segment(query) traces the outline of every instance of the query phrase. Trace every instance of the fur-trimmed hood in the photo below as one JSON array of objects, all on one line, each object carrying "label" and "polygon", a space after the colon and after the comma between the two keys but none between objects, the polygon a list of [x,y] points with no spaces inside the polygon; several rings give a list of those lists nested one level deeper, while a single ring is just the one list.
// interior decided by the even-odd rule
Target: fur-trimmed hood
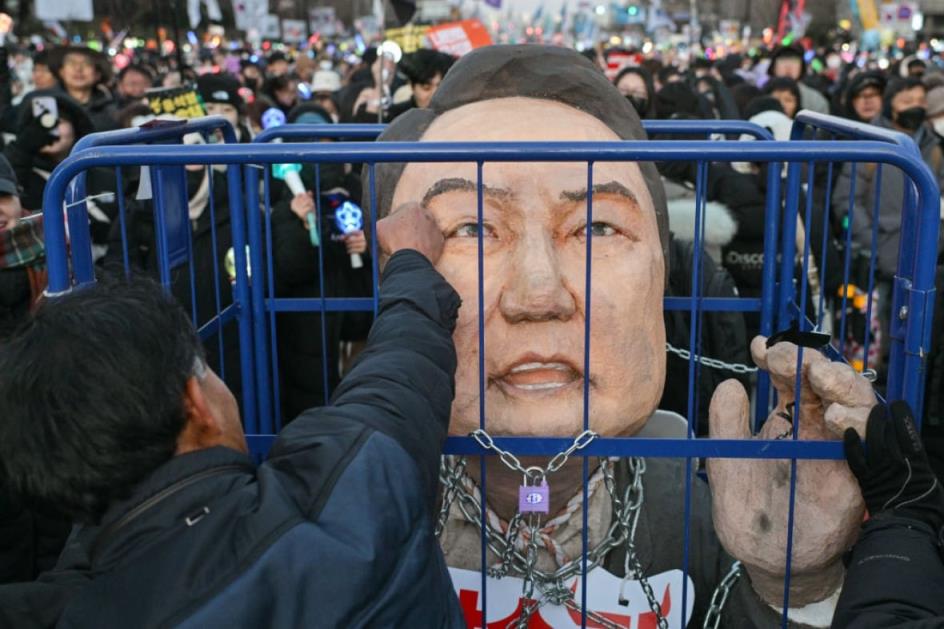
[{"label": "fur-trimmed hood", "polygon": [[[663,182],[665,187],[670,230],[676,238],[682,241],[694,241],[696,218],[696,196],[694,190],[677,182],[667,179]],[[738,230],[738,224],[732,212],[725,204],[714,201],[706,201],[703,206],[704,218],[704,249],[717,261],[721,261],[721,249],[734,239]]]}]

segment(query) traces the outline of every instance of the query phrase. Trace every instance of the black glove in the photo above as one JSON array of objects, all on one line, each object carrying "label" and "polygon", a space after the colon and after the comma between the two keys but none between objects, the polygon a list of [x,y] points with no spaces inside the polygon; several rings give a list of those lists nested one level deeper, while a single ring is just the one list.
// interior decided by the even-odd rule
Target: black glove
[{"label": "black glove", "polygon": [[844,433],[844,451],[850,467],[857,478],[870,515],[875,516],[883,512],[924,522],[940,533],[944,524],[944,490],[932,470],[913,420],[910,406],[905,401],[895,401],[890,406],[891,418],[884,404],[874,406],[868,419],[866,434],[867,456],[856,430],[849,428]]},{"label": "black glove", "polygon": [[56,127],[49,129],[43,126],[38,118],[30,117],[17,134],[15,143],[18,149],[27,154],[34,154],[44,147],[54,143],[58,138],[51,133]]}]

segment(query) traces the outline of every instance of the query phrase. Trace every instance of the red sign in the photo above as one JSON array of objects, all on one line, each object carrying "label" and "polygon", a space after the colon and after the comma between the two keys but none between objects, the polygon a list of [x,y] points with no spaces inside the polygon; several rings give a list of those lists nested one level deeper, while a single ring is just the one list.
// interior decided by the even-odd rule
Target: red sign
[{"label": "red sign", "polygon": [[457,56],[461,56],[476,48],[487,46],[493,43],[490,35],[485,27],[479,20],[471,19],[443,24],[431,27],[427,32],[431,45],[437,50]]}]

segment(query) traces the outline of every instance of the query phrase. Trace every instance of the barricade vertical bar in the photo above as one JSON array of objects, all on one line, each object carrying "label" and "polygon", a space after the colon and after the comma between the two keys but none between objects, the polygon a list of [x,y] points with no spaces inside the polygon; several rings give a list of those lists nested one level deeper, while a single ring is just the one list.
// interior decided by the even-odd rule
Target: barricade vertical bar
[{"label": "barricade vertical bar", "polygon": [[[213,253],[212,258],[214,298],[217,318],[221,317],[221,305],[219,263],[219,257],[216,214],[213,175],[212,166],[208,166],[207,171],[209,196],[208,201],[211,224],[211,245]],[[226,381],[225,364],[225,356],[223,328],[222,323],[217,331],[218,347],[220,359],[220,378]]]},{"label": "barricade vertical bar", "polygon": [[840,318],[839,353],[844,356],[846,336],[846,330],[848,299],[848,293],[850,282],[852,243],[851,237],[853,226],[855,193],[858,162],[850,162],[850,200],[845,219],[843,289]]},{"label": "barricade vertical bar", "polygon": [[[933,301],[919,305],[913,303],[909,308],[914,311],[909,313],[909,323],[904,344],[892,346],[892,364],[896,364],[900,351],[903,361],[901,371],[903,375],[900,391],[891,392],[911,403],[920,427],[923,408],[923,395],[925,384],[926,355],[931,341],[931,324],[933,320]],[[938,236],[940,229],[940,189],[934,190],[936,194],[929,193],[929,188],[934,189],[936,182],[926,167],[918,173],[924,175],[925,182],[918,182],[921,193],[918,200],[919,209],[915,236],[916,244],[916,260],[936,260],[938,251]],[[934,294],[936,267],[932,264],[915,264],[910,287],[918,294]],[[914,322],[923,320],[925,325],[918,325]]]},{"label": "barricade vertical bar", "polygon": [[[882,169],[882,164],[877,164],[874,176],[875,188],[872,211],[871,244],[870,250],[871,252],[868,277],[867,306],[866,319],[866,331],[863,346],[863,371],[869,368],[869,350],[870,346],[873,305],[873,295],[875,288],[875,273],[877,254],[878,225],[880,209]],[[879,350],[881,358],[881,344]]]},{"label": "barricade vertical bar", "polygon": [[[250,266],[254,276],[250,284],[252,297],[250,305],[252,316],[255,374],[258,393],[258,413],[259,423],[246,421],[246,433],[258,432],[260,423],[270,422],[273,412],[270,397],[270,379],[268,371],[268,356],[265,337],[265,296],[263,282],[262,234],[260,224],[261,218],[259,208],[259,167],[250,164],[245,167],[246,193],[246,216],[248,229]],[[241,271],[237,268],[236,273],[238,278]],[[246,363],[246,358],[242,357],[241,363]],[[236,248],[234,242],[234,260]],[[245,352],[245,347],[241,347],[241,351]]]},{"label": "barricade vertical bar", "polygon": [[[583,431],[589,430],[590,394],[589,378],[590,370],[591,329],[592,251],[593,197],[593,162],[587,162],[587,197],[585,287],[584,374],[583,391]],[[582,464],[582,509],[581,556],[581,627],[585,629],[587,618],[587,562],[588,540],[588,487],[589,467],[587,458],[584,454]]]},{"label": "barricade vertical bar", "polygon": [[917,260],[915,246],[917,242],[915,232],[917,221],[917,193],[915,185],[908,175],[902,172],[905,186],[898,256],[898,266],[892,282],[890,315],[889,320],[889,355],[887,390],[890,399],[896,399],[897,393],[901,391],[902,380],[904,375],[900,358],[905,347],[906,321],[908,316],[915,316],[902,308],[906,300],[901,291],[914,275]]},{"label": "barricade vertical bar", "polygon": [[[249,290],[249,270],[246,249],[245,213],[241,191],[242,181],[240,168],[231,163],[227,168],[227,184],[233,245],[235,270],[235,288],[234,301],[237,305],[237,322],[241,357],[240,366],[243,414],[246,425],[257,425],[256,387],[253,375],[253,352],[252,303]],[[235,141],[232,126],[223,126],[224,140]]]},{"label": "barricade vertical bar", "polygon": [[[789,603],[795,515],[797,472],[797,459],[793,456],[791,464],[790,501],[788,513],[788,530],[785,567],[784,592],[782,626],[786,629],[789,619]],[[807,272],[811,253],[811,240],[809,230],[805,229],[803,252],[801,260],[800,301],[797,321],[800,331],[807,327],[805,315],[809,285]],[[794,415],[792,421],[792,438],[795,442],[799,439],[801,416],[801,398],[802,370],[804,346],[798,345],[794,394]],[[807,199],[804,221],[804,225],[810,225],[812,221],[813,181],[815,162],[809,161],[808,166]]]},{"label": "barricade vertical bar", "polygon": [[116,179],[116,188],[117,192],[116,197],[119,213],[119,223],[121,234],[123,267],[126,279],[129,279],[131,275],[130,262],[128,248],[128,241],[126,211],[126,207],[123,189],[124,189],[122,171],[120,167],[115,167]]},{"label": "barricade vertical bar", "polygon": [[[328,373],[329,367],[326,327],[327,314],[325,296],[324,259],[324,248],[329,241],[327,234],[321,233],[319,238],[320,246],[318,246],[319,274],[320,316],[320,328],[322,352],[323,403],[327,406],[330,398]],[[315,162],[315,189],[314,193],[315,201],[315,229],[317,233],[323,231],[323,219],[320,190],[320,164]]]},{"label": "barricade vertical bar", "polygon": [[[188,220],[187,225],[189,237],[187,240],[187,259],[188,267],[187,271],[190,282],[190,289],[192,316],[192,321],[194,326],[199,326],[201,322],[198,320],[199,312],[197,301],[196,278],[195,267],[194,248],[193,243],[194,235],[193,225],[192,221]],[[162,210],[161,215],[163,221],[164,213]]]},{"label": "barricade vertical bar", "polygon": [[[477,260],[478,324],[479,348],[478,357],[480,429],[486,430],[485,404],[486,388],[485,365],[484,266],[484,242],[483,238],[484,220],[483,162],[479,159],[476,163],[477,215]],[[480,540],[482,609],[482,626],[487,627],[487,513],[487,504],[486,459],[484,454],[480,456],[481,498],[481,536]]]},{"label": "barricade vertical bar", "polygon": [[[692,272],[691,291],[689,311],[689,377],[687,419],[687,438],[692,439],[695,432],[692,425],[693,420],[697,425],[697,394],[696,367],[700,358],[700,337],[698,329],[700,306],[700,298],[702,291],[702,241],[704,225],[705,197],[707,178],[707,162],[699,160],[696,165],[696,183],[693,267]],[[682,600],[682,627],[687,625],[688,574],[690,546],[692,459],[686,456],[684,505]]]},{"label": "barricade vertical bar", "polygon": [[792,321],[790,306],[795,298],[794,273],[794,264],[796,245],[795,240],[797,225],[801,170],[801,164],[797,162],[789,162],[786,197],[783,214],[781,246],[782,258],[781,256],[779,311],[777,325],[778,329],[786,329]]},{"label": "barricade vertical bar", "polygon": [[[772,162],[767,164],[767,195],[765,208],[764,253],[762,272],[762,303],[760,325],[760,333],[766,337],[772,335],[776,306],[777,236],[782,204],[780,195],[782,163]],[[768,413],[770,393],[770,381],[768,372],[761,370],[757,372],[757,382],[755,406],[755,432],[759,431]],[[753,339],[747,339],[749,343]]]},{"label": "barricade vertical bar", "polygon": [[[376,317],[379,309],[379,272],[378,268],[379,262],[378,253],[377,230],[377,216],[380,211],[378,204],[376,189],[376,163],[368,162],[369,193],[373,210],[370,217],[372,238],[371,239],[372,268],[373,310],[374,317]],[[391,213],[395,209],[391,207],[390,209]]]},{"label": "barricade vertical bar", "polygon": [[85,172],[71,182],[66,197],[65,215],[69,226],[70,246],[74,277],[77,285],[95,281],[94,267],[87,206],[88,202],[87,189],[85,183]]},{"label": "barricade vertical bar", "polygon": [[[154,219],[157,244],[157,257],[160,283],[167,289],[170,285],[169,263],[168,259],[166,241],[167,241],[165,225],[164,221],[160,215],[161,211],[158,203],[159,195],[155,194],[152,200],[152,210],[154,215]],[[157,186],[158,190],[163,189],[163,169],[155,168],[152,173],[154,179],[151,183]]]},{"label": "barricade vertical bar", "polygon": [[[281,428],[282,422],[282,413],[280,389],[279,355],[277,340],[277,317],[274,308],[269,308],[270,355],[272,379],[274,414],[263,427],[271,434],[273,425]],[[270,301],[275,301],[274,253],[271,216],[272,212],[271,197],[271,171],[267,164],[263,179],[264,218],[266,247],[266,276]]]},{"label": "barricade vertical bar", "polygon": [[828,269],[827,255],[828,251],[827,247],[830,240],[830,202],[832,190],[833,170],[834,162],[830,161],[827,166],[826,194],[824,198],[823,219],[822,227],[823,239],[820,260],[820,297],[817,312],[817,329],[822,330],[825,320],[826,302],[825,298],[826,290],[826,281]]}]

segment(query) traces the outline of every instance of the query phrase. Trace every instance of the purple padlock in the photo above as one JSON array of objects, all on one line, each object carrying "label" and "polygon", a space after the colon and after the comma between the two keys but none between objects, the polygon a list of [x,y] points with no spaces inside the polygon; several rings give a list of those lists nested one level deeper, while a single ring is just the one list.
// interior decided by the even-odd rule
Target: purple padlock
[{"label": "purple padlock", "polygon": [[540,485],[522,485],[519,489],[519,513],[542,513],[547,514],[549,511],[549,487],[543,478]]}]

